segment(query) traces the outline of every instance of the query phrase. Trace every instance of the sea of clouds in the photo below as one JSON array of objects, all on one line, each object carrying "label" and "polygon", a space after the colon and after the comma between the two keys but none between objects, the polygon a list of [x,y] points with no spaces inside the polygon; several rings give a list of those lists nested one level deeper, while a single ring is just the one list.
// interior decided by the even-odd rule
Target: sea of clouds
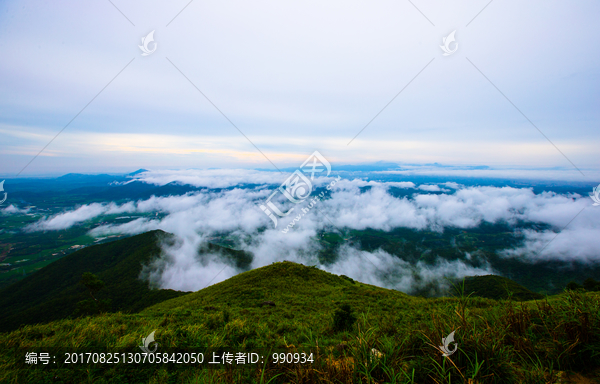
[{"label": "sea of clouds", "polygon": [[[97,237],[119,234],[137,234],[157,229],[174,234],[177,241],[163,243],[161,257],[145,268],[143,274],[153,285],[164,288],[191,291],[222,281],[240,272],[217,254],[197,252],[200,246],[214,236],[226,234],[237,241],[236,247],[252,253],[254,257],[251,268],[257,268],[278,261],[287,260],[315,265],[333,273],[342,274],[363,282],[409,292],[449,278],[495,273],[490,264],[475,267],[460,260],[438,260],[433,264],[420,263],[411,264],[382,250],[367,252],[347,243],[337,250],[337,259],[333,264],[320,265],[316,255],[320,248],[318,236],[323,230],[341,233],[353,229],[357,230],[372,229],[387,231],[397,228],[442,231],[446,228],[474,228],[484,223],[543,223],[547,229],[538,231],[531,229],[520,231],[524,241],[520,247],[501,251],[504,257],[519,257],[530,261],[549,260],[600,262],[600,223],[597,211],[588,197],[575,194],[564,195],[548,192],[536,194],[529,188],[478,186],[464,186],[453,182],[417,185],[411,182],[385,182],[340,179],[328,194],[286,233],[280,231],[301,211],[302,203],[275,228],[272,222],[259,207],[288,175],[271,172],[236,170],[190,170],[186,171],[149,171],[136,175],[133,181],[162,185],[174,182],[200,187],[199,191],[177,196],[157,197],[120,204],[109,202],[83,205],[50,217],[45,217],[27,227],[27,231],[54,231],[70,228],[102,215],[144,213],[159,213],[158,216],[142,217],[123,224],[102,225],[91,230],[90,235]],[[333,177],[315,178],[315,187],[323,187],[332,181]],[[412,192],[399,197],[392,192],[399,190]],[[14,206],[11,212],[19,213]],[[284,204],[281,198],[276,204]]]}]

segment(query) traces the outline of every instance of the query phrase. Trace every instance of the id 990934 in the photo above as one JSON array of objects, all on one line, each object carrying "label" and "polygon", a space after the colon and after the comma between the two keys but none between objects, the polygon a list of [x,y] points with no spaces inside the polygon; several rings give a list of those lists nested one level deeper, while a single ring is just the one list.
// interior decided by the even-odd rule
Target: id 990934
[{"label": "id 990934", "polygon": [[289,353],[282,352],[280,353],[273,353],[271,356],[271,362],[274,364],[306,364],[314,362],[313,353],[298,352],[294,353]]}]

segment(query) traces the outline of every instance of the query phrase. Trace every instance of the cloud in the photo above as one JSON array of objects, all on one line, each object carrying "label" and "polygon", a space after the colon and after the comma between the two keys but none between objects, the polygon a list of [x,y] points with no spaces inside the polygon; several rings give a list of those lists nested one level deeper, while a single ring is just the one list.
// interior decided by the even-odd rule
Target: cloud
[{"label": "cloud", "polygon": [[412,182],[386,182],[385,185],[392,187],[401,188],[406,189],[415,188],[415,184]]},{"label": "cloud", "polygon": [[25,230],[30,231],[35,231],[58,230],[67,229],[75,225],[92,219],[104,214],[107,215],[111,214],[130,213],[137,211],[133,203],[127,203],[120,206],[114,203],[103,204],[97,203],[93,203],[88,205],[83,205],[74,210],[55,215],[48,218],[45,217],[37,222],[25,227]]},{"label": "cloud", "polygon": [[0,210],[0,214],[5,215],[9,215],[14,214],[21,215],[29,213],[29,211],[32,209],[30,208],[21,209],[12,204],[7,207],[3,209]]},{"label": "cloud", "polygon": [[[89,232],[93,237],[115,234],[136,234],[156,229],[175,234],[177,241],[163,245],[161,258],[144,270],[147,279],[164,288],[196,290],[234,275],[238,271],[215,254],[200,254],[197,248],[211,237],[224,236],[235,243],[235,247],[253,253],[252,269],[285,259],[319,266],[317,255],[321,247],[317,235],[323,231],[339,231],[372,229],[390,231],[396,228],[443,231],[447,228],[475,228],[485,223],[506,223],[513,226],[523,242],[516,248],[502,251],[503,257],[518,257],[529,261],[550,260],[600,262],[597,213],[588,197],[547,192],[536,194],[529,188],[495,187],[490,186],[462,187],[452,184],[453,191],[433,194],[416,188],[413,183],[382,182],[340,179],[326,195],[286,233],[281,232],[295,215],[301,214],[308,201],[294,206],[280,194],[273,201],[284,210],[295,209],[289,217],[279,219],[277,229],[259,207],[276,188],[271,185],[263,184],[257,188],[207,189],[178,196],[156,197],[122,204],[110,203],[85,205],[38,221],[27,228],[32,231],[59,230],[105,215],[127,213],[145,215],[126,223],[97,226]],[[421,263],[411,265],[380,250],[369,253],[345,245],[337,250],[338,260],[333,265],[320,266],[327,270],[342,273],[362,281],[410,292],[421,289],[444,277],[460,277],[466,274],[491,273],[491,267],[471,266],[470,254],[461,261],[438,261],[432,265]],[[165,174],[161,182],[171,182],[183,179],[187,182],[203,183],[204,178],[189,180],[190,172]],[[254,173],[244,176],[237,172],[222,175],[224,180],[216,181],[211,185],[227,185],[238,180],[248,180]],[[415,191],[412,195],[394,196],[391,187],[409,188]],[[331,178],[316,178],[314,184],[322,186]],[[533,230],[530,224],[543,225],[543,230]],[[376,272],[374,266],[394,273]],[[161,215],[147,217],[153,212]]]},{"label": "cloud", "polygon": [[[395,175],[407,177],[415,176],[424,177],[463,178],[477,179],[482,178],[490,178],[514,180],[539,180],[568,181],[573,181],[582,182],[582,175],[576,169],[563,167],[555,167],[547,169],[543,168],[509,167],[499,167],[495,168],[485,167],[479,169],[467,166],[463,167],[416,165],[408,165],[400,164],[401,169],[397,170],[381,171],[374,171],[373,174],[391,175]],[[600,178],[600,172],[592,167],[583,169],[588,179]],[[447,187],[452,188],[457,183],[445,183]]]},{"label": "cloud", "polygon": [[157,220],[151,220],[140,218],[129,222],[118,225],[105,225],[94,228],[90,231],[90,235],[97,237],[119,234],[134,235],[158,229],[162,229],[161,221]]},{"label": "cloud", "polygon": [[345,185],[355,187],[368,187],[366,186],[375,187],[394,187],[402,189],[412,189],[417,187],[413,182],[409,182],[405,181],[401,182],[392,181],[386,182],[371,180],[367,181],[360,178],[355,178],[351,180],[349,179],[342,179],[341,182]]},{"label": "cloud", "polygon": [[421,190],[433,192],[437,192],[441,191],[441,188],[437,185],[421,185],[417,188]]},{"label": "cloud", "polygon": [[[535,215],[541,218],[546,218],[545,222],[553,222],[553,230],[539,231],[526,229],[521,232],[524,238],[524,244],[518,248],[505,250],[500,253],[507,257],[515,257],[534,262],[538,261],[561,260],[571,262],[600,263],[600,235],[600,224],[598,217],[600,210],[580,202],[571,206],[545,207],[541,208]],[[549,218],[552,212],[556,213],[556,217]]]},{"label": "cloud", "polygon": [[[557,2],[541,7],[537,2],[511,2],[477,17],[473,28],[460,28],[457,37],[461,46],[453,56],[444,58],[439,46],[451,28],[469,23],[482,8],[481,2],[445,3],[420,7],[437,28],[433,28],[408,1],[349,2],[340,0],[291,2],[266,0],[213,2],[202,8],[202,22],[194,21],[194,6],[187,7],[168,29],[162,28],[185,7],[181,3],[149,0],[141,8],[125,2],[118,7],[136,26],[131,25],[111,4],[70,1],[50,3],[24,0],[2,2],[0,14],[3,52],[11,52],[0,63],[0,98],[4,131],[0,143],[0,165],[6,174],[20,171],[23,156],[34,156],[56,133],[55,129],[74,117],[73,105],[85,105],[102,87],[107,87],[74,122],[79,126],[55,141],[23,172],[89,171],[91,167],[119,170],[136,166],[213,167],[273,166],[262,156],[263,152],[279,168],[298,154],[306,154],[317,144],[345,163],[383,160],[430,163],[451,160],[465,164],[476,162],[538,166],[571,166],[518,111],[505,103],[491,84],[486,84],[465,58],[469,57],[536,124],[544,131],[579,168],[589,166],[597,169],[597,125],[598,55],[588,49],[596,44],[597,20],[600,5],[597,1]],[[158,49],[155,54],[143,58],[137,44],[153,29]],[[394,100],[384,112],[375,116],[407,82],[420,73],[405,95]],[[567,16],[579,28],[556,28]],[[551,41],[562,49],[549,49],[538,41]],[[540,14],[540,18],[514,18],[515,12],[521,15]],[[369,127],[348,143],[368,123]]]},{"label": "cloud", "polygon": [[360,230],[370,228],[388,231],[398,227],[412,228],[418,230],[426,228],[441,231],[446,227],[467,228],[477,227],[483,222],[495,223],[503,221],[514,225],[519,221],[543,223],[554,225],[565,224],[577,214],[578,210],[590,203],[587,198],[574,200],[576,196],[570,197],[549,192],[536,195],[531,189],[523,188],[481,186],[464,188],[449,194],[415,194],[411,197],[398,198],[391,195],[383,184],[361,193],[357,184],[347,181],[341,181],[335,186],[340,188],[332,193],[332,198],[323,202],[322,209],[323,213],[329,216],[335,227],[347,228]]},{"label": "cloud", "polygon": [[224,263],[222,255],[215,253],[205,253],[199,254],[198,250],[204,239],[201,235],[195,234],[190,236],[176,238],[175,242],[163,241],[161,245],[162,253],[161,257],[144,266],[141,273],[141,278],[146,279],[153,286],[184,291],[196,291],[209,285],[214,284],[234,276],[239,272],[232,266]]},{"label": "cloud", "polygon": [[226,188],[242,184],[281,184],[287,176],[287,174],[252,170],[234,169],[196,170],[156,170],[144,172],[136,175],[132,181],[136,180],[150,184],[161,185],[165,185],[172,182],[198,187],[217,188]]},{"label": "cloud", "polygon": [[449,188],[455,189],[459,189],[463,186],[455,182],[447,182],[443,184],[443,185]]},{"label": "cloud", "polygon": [[[344,275],[365,283],[397,290],[407,293],[413,293],[425,289],[432,289],[437,292],[448,289],[450,284],[447,279],[460,279],[467,276],[492,274],[496,272],[488,265],[483,268],[478,268],[468,265],[460,260],[450,261],[439,259],[432,265],[421,262],[411,264],[382,250],[378,250],[374,252],[367,252],[347,245],[343,245],[338,252],[339,258],[333,265],[321,267],[326,271],[337,274]],[[436,292],[427,292],[431,294]]]}]

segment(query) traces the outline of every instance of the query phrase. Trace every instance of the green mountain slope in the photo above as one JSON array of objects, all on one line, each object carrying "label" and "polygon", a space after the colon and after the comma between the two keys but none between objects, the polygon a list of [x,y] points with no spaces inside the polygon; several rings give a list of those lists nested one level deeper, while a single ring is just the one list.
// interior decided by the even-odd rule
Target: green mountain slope
[{"label": "green mountain slope", "polygon": [[343,303],[350,305],[361,310],[379,310],[383,306],[390,309],[418,300],[404,293],[357,282],[345,276],[338,276],[313,267],[307,267],[301,264],[284,261],[239,274],[225,281],[188,295],[159,303],[144,310],[143,314],[154,315],[170,313],[205,311],[205,309],[238,312],[242,311],[249,320],[263,318],[265,314],[265,307],[270,308],[268,312],[276,324],[283,318],[311,321],[315,321],[315,316],[328,323],[331,313]]},{"label": "green mountain slope", "polygon": [[[0,354],[0,382],[23,383],[65,382],[158,383],[397,383],[526,383],[571,382],[570,376],[594,380],[600,376],[600,315],[597,309],[600,304],[600,292],[569,291],[540,302],[500,302],[479,297],[443,298],[421,298],[361,283],[311,267],[289,262],[280,262],[243,273],[202,290],[155,304],[137,313],[108,313],[85,318],[65,319],[21,328],[9,333],[0,333],[0,344],[5,352]],[[141,341],[150,334],[154,336],[158,354],[169,356],[179,351],[199,353],[217,349],[231,352],[242,351],[260,354],[264,359],[257,364],[239,365],[209,365],[209,354],[203,363],[62,364],[61,351],[78,352],[139,353]],[[25,352],[50,350],[59,362],[56,366],[40,367],[27,366],[24,362]],[[275,363],[271,352],[312,352],[313,361],[305,363]],[[451,332],[454,337],[456,352],[446,359],[439,347]]]},{"label": "green mountain slope", "polygon": [[[505,277],[493,275],[486,275],[484,276],[474,276],[466,277],[464,281],[464,294],[467,295],[471,294],[475,296],[498,300],[503,299],[507,299],[510,297],[514,300],[522,301],[535,300],[544,298],[543,295],[531,291],[519,284]],[[461,285],[459,282],[459,289]]]},{"label": "green mountain slope", "polygon": [[5,331],[17,328],[21,325],[50,321],[71,316],[78,302],[89,297],[78,283],[84,271],[94,273],[105,283],[105,287],[97,294],[98,299],[111,299],[111,311],[135,312],[161,301],[186,294],[187,293],[170,290],[150,290],[147,283],[138,278],[142,268],[142,264],[147,263],[161,252],[156,242],[169,237],[165,232],[153,231],[110,243],[91,246],[61,258],[20,281],[9,286],[0,291],[0,330]]}]

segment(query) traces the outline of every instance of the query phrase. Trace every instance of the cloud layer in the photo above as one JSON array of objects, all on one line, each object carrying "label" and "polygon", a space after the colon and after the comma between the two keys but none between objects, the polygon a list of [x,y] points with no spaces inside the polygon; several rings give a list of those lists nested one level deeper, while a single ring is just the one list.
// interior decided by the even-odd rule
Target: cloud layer
[{"label": "cloud layer", "polygon": [[[306,204],[298,204],[290,216],[280,220],[277,229],[259,207],[276,187],[266,184],[251,188],[236,188],[224,190],[207,189],[178,196],[156,197],[122,204],[110,203],[84,205],[51,217],[44,218],[28,227],[29,231],[60,230],[104,215],[128,213],[160,213],[159,217],[148,215],[123,224],[103,225],[92,229],[90,234],[97,237],[113,234],[134,234],[160,229],[176,235],[176,242],[163,245],[163,256],[145,270],[145,276],[157,286],[182,290],[196,290],[235,275],[238,271],[217,255],[198,255],[198,247],[212,237],[225,235],[237,242],[236,247],[254,253],[253,268],[284,260],[318,265],[316,255],[320,248],[317,235],[322,231],[342,232],[351,229],[358,230],[371,229],[389,231],[395,228],[442,231],[446,228],[475,228],[484,223],[506,223],[521,228],[517,224],[538,224],[547,229],[539,231],[529,228],[516,232],[523,237],[522,247],[501,251],[505,257],[520,257],[530,261],[553,260],[600,262],[600,245],[598,213],[589,198],[576,195],[562,195],[551,192],[536,194],[529,188],[495,187],[487,186],[467,187],[452,183],[436,185],[419,185],[409,182],[383,182],[340,179],[327,196],[286,233],[281,231]],[[322,268],[366,282],[410,292],[447,277],[460,277],[472,274],[485,274],[493,272],[491,267],[473,267],[462,261],[438,261],[432,265],[421,263],[412,265],[380,250],[370,253],[347,244],[337,249],[337,262]],[[257,175],[251,172],[244,176],[238,171],[223,175],[221,180],[210,180],[217,173],[179,172],[138,175],[138,179],[158,184],[176,181],[202,187],[229,186],[233,183],[246,183]],[[281,176],[275,173],[273,178],[261,175],[263,182],[272,183]],[[319,178],[315,184],[322,187],[333,178]],[[286,210],[293,206],[281,199],[275,202]],[[402,198],[394,193],[399,190],[404,191]]]}]

